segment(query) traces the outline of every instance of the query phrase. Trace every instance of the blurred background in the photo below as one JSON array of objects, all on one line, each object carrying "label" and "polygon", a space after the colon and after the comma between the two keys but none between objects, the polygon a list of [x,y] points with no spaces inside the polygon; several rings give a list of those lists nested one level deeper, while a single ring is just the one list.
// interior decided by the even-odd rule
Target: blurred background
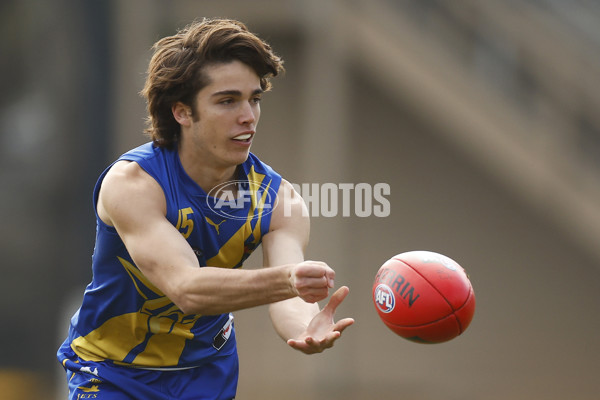
[{"label": "blurred background", "polygon": [[[98,174],[120,154],[144,141],[145,104],[140,95],[152,43],[201,17],[238,18],[270,43],[285,60],[287,74],[274,80],[274,90],[263,100],[261,125],[252,151],[294,183],[387,183],[391,187],[389,217],[314,217],[308,258],[324,260],[337,270],[336,286],[348,285],[352,292],[338,311],[338,317],[354,316],[356,322],[330,352],[309,357],[289,349],[272,330],[265,306],[236,313],[241,369],[238,399],[563,399],[597,399],[600,391],[600,112],[600,5],[593,1],[528,0],[452,1],[428,0],[222,0],[218,1],[72,0],[3,0],[0,4],[0,191],[0,301],[3,315],[0,332],[0,392],[3,399],[66,398],[64,372],[54,357],[91,274],[90,265],[95,229],[91,193]],[[411,249],[441,252],[459,262],[469,272],[477,298],[477,311],[468,331],[453,341],[437,345],[420,345],[398,338],[380,322],[371,300],[371,284],[380,265],[394,255]],[[247,268],[261,266],[260,253],[245,263]]]}]

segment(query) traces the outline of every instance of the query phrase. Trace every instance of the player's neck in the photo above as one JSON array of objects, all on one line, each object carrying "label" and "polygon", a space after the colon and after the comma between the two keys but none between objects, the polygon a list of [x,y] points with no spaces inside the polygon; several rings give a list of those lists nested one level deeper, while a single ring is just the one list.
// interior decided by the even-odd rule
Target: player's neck
[{"label": "player's neck", "polygon": [[184,170],[188,175],[193,180],[207,193],[216,187],[233,180],[237,179],[237,165],[220,165],[196,154],[192,154],[188,152],[179,151],[180,161]]}]

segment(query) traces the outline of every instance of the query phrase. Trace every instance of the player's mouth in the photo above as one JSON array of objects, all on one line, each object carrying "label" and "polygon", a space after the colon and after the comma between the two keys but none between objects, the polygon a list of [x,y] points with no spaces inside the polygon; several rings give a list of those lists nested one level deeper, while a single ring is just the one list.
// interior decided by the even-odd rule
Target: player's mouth
[{"label": "player's mouth", "polygon": [[255,131],[250,131],[237,135],[231,139],[240,143],[245,143],[250,144],[254,135]]}]

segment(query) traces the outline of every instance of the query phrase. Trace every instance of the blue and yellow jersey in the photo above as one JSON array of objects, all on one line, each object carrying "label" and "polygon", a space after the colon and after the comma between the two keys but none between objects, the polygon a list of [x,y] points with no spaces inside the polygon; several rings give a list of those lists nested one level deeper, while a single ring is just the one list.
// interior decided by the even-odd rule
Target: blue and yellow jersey
[{"label": "blue and yellow jersey", "polygon": [[[92,262],[93,279],[86,289],[81,307],[72,318],[68,337],[57,355],[62,361],[74,353],[83,361],[111,361],[119,365],[149,368],[181,368],[197,366],[216,358],[236,354],[235,336],[230,314],[211,316],[185,314],[141,273],[134,263],[115,229],[103,223],[97,215],[97,236]],[[136,162],[159,183],[164,192],[167,205],[166,217],[180,232],[197,255],[201,265],[228,268],[240,268],[248,256],[259,246],[263,234],[269,231],[271,212],[276,205],[281,176],[252,154],[239,168],[236,194],[228,196],[226,191],[217,197],[203,191],[183,170],[177,151],[159,148],[148,143],[124,154],[118,159]],[[100,177],[94,190],[94,205],[96,205],[100,186],[110,166]]]}]

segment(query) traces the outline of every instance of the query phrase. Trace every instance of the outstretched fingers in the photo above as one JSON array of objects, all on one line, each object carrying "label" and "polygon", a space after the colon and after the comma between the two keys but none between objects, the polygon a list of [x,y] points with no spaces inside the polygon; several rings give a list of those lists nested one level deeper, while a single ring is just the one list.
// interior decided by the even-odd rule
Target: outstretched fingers
[{"label": "outstretched fingers", "polygon": [[329,348],[333,347],[334,343],[340,336],[341,332],[337,331],[333,331],[326,335],[321,341],[309,336],[301,340],[290,339],[287,342],[288,345],[295,349],[303,352],[306,354],[311,354],[320,353]]},{"label": "outstretched fingers", "polygon": [[344,318],[334,323],[334,315],[337,308],[343,301],[349,293],[349,288],[344,286],[338,289],[332,296],[327,304],[311,321],[301,338],[287,340],[288,345],[295,349],[303,352],[307,354],[319,353],[333,346],[335,341],[340,338],[343,331],[354,323],[354,318]]}]

